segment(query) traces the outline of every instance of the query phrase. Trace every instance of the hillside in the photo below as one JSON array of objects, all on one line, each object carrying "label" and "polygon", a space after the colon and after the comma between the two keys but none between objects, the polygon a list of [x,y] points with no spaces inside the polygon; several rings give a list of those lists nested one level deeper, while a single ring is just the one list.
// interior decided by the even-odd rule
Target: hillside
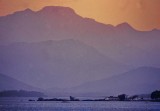
[{"label": "hillside", "polygon": [[29,90],[36,91],[40,91],[40,89],[33,87],[22,82],[8,76],[1,74],[0,75],[0,91],[9,90],[27,90],[31,91]]},{"label": "hillside", "polygon": [[0,55],[0,61],[4,61],[0,63],[0,71],[6,74],[10,74],[9,76],[17,78],[20,80],[37,87],[46,88],[58,87],[62,88],[67,87],[72,87],[92,80],[96,80],[111,76],[118,73],[119,72],[125,72],[128,66],[124,65],[113,60],[108,57],[105,56],[97,51],[96,49],[78,41],[69,39],[70,40],[52,41],[53,40],[48,41],[33,43],[16,43],[11,45],[1,46],[0,49],[1,54]]},{"label": "hillside", "polygon": [[151,93],[152,91],[160,89],[159,80],[160,82],[160,70],[159,68],[147,67],[141,67],[136,69],[135,69],[125,73],[121,74],[117,76],[112,76],[114,77],[104,79],[97,81],[89,82],[87,83],[74,88],[72,89],[71,87],[70,91],[76,93],[87,93],[91,92],[92,93],[97,93],[97,96],[100,92],[100,94],[113,95],[121,94],[125,93],[130,95],[133,94],[142,94]]}]

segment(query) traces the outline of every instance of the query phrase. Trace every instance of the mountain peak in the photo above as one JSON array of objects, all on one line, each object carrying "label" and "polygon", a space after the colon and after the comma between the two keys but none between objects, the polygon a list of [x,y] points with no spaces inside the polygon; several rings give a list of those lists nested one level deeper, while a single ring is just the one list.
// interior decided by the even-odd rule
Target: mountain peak
[{"label": "mountain peak", "polygon": [[27,12],[34,12],[29,8],[28,8],[23,11]]},{"label": "mountain peak", "polygon": [[43,8],[38,12],[42,12],[53,13],[75,13],[73,9],[68,7],[56,6],[47,6]]},{"label": "mountain peak", "polygon": [[154,32],[160,32],[160,29],[155,28],[151,31]]},{"label": "mountain peak", "polygon": [[22,13],[27,14],[35,12],[34,11],[28,8],[22,11],[15,12],[17,15],[17,13],[21,14]]},{"label": "mountain peak", "polygon": [[[9,16],[14,16],[14,17],[18,16],[16,17],[23,16],[30,15],[34,13],[34,11],[28,8],[26,9],[25,9],[21,11],[14,12],[13,14],[9,14]],[[4,15],[4,17],[5,17],[5,16]],[[12,19],[13,19],[13,18],[12,17]]]},{"label": "mountain peak", "polygon": [[119,24],[115,27],[122,30],[135,30],[131,25],[125,22],[120,24]]}]

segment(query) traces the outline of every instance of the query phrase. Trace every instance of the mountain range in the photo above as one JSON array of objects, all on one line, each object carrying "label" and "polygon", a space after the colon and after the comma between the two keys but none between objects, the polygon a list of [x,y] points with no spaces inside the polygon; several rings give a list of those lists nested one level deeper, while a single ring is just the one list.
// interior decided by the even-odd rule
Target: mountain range
[{"label": "mountain range", "polygon": [[[71,88],[69,87],[75,88],[75,92],[81,92],[81,89],[87,92],[98,90],[106,93],[109,89],[116,92],[122,92],[122,89],[127,92],[127,88],[129,88],[130,93],[147,92],[151,90],[151,85],[154,80],[149,79],[151,73],[155,77],[157,77],[159,73],[155,67],[160,68],[160,43],[160,30],[155,29],[150,31],[138,31],[131,27],[128,23],[124,23],[114,26],[97,22],[93,19],[81,17],[72,9],[67,7],[53,6],[48,6],[36,12],[28,9],[5,16],[0,17],[0,72],[32,86],[47,89],[55,87],[62,88]],[[124,87],[126,84],[120,81],[125,81],[130,85]],[[137,87],[139,91],[135,90],[134,83]],[[148,70],[150,71],[149,75],[145,75]],[[89,84],[90,82],[94,85],[86,85],[85,83]],[[138,77],[144,79],[143,81],[139,80]],[[103,89],[105,84],[108,88]],[[158,83],[157,79],[154,84],[159,84]],[[156,85],[153,89],[159,88]],[[133,86],[134,91],[130,88]],[[130,80],[133,76],[134,80]],[[139,83],[136,83],[138,78]],[[119,91],[117,87],[121,88]],[[134,69],[137,69],[137,73]],[[117,79],[111,79],[112,77]],[[82,84],[85,84],[85,88]],[[95,90],[93,90],[94,86]],[[140,90],[144,88],[144,90]]]},{"label": "mountain range", "polygon": [[78,41],[70,39],[71,40],[51,41],[53,40],[34,43],[16,43],[9,45],[0,47],[0,62],[1,60],[0,67],[0,71],[5,74],[23,81],[31,85],[35,85],[35,87],[47,88],[56,87],[66,88],[67,87],[72,87],[76,85],[79,85],[85,82],[102,79],[105,77],[116,75],[116,74],[121,72],[125,72],[129,67],[113,60],[98,52],[96,49]]},{"label": "mountain range", "polygon": [[160,54],[158,50],[160,49],[159,41],[160,41],[159,34],[160,36],[160,31],[155,29],[151,31],[139,31],[134,29],[127,23],[123,23],[116,26],[108,25],[97,22],[93,19],[88,18],[84,18],[76,14],[73,9],[66,7],[52,6],[48,6],[36,12],[29,9],[22,11],[16,12],[12,14],[6,16],[0,17],[0,45],[5,44],[10,44],[16,42],[37,42],[51,40],[55,40],[74,39],[79,40],[95,48],[100,52],[105,55],[110,57],[117,61],[121,62],[125,64],[135,66],[133,67],[142,66],[148,66],[159,67],[160,63],[159,58]]}]

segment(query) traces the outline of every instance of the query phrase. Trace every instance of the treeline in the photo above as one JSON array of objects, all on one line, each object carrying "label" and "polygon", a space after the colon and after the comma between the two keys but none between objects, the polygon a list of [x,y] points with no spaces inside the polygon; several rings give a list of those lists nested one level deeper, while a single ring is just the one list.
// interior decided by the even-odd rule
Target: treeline
[{"label": "treeline", "polygon": [[4,91],[1,91],[0,93],[0,97],[45,97],[45,95],[43,93],[35,91],[31,91],[19,90],[8,90]]},{"label": "treeline", "polygon": [[[129,100],[146,100],[142,97],[137,95],[131,96],[130,97],[125,94],[120,94],[122,95],[118,95],[117,99],[118,97],[118,100],[122,101]],[[153,91],[150,95],[150,100],[153,101],[160,102],[160,91],[156,90],[157,91]]]}]

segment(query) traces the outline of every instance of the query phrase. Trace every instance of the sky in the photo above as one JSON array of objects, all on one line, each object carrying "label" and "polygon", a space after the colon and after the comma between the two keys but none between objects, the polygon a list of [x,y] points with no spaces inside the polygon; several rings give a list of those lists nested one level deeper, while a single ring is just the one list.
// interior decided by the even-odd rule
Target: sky
[{"label": "sky", "polygon": [[92,18],[99,22],[107,24],[111,24],[115,26],[122,23],[126,22],[130,24],[133,27],[138,30],[144,31],[156,29],[160,29],[160,12],[159,14],[160,8],[160,0],[0,0],[0,16],[4,16],[12,13],[17,11],[24,10],[27,8],[29,8],[35,11],[37,11],[46,6],[61,6],[70,7],[74,9],[76,13],[84,17]]}]

